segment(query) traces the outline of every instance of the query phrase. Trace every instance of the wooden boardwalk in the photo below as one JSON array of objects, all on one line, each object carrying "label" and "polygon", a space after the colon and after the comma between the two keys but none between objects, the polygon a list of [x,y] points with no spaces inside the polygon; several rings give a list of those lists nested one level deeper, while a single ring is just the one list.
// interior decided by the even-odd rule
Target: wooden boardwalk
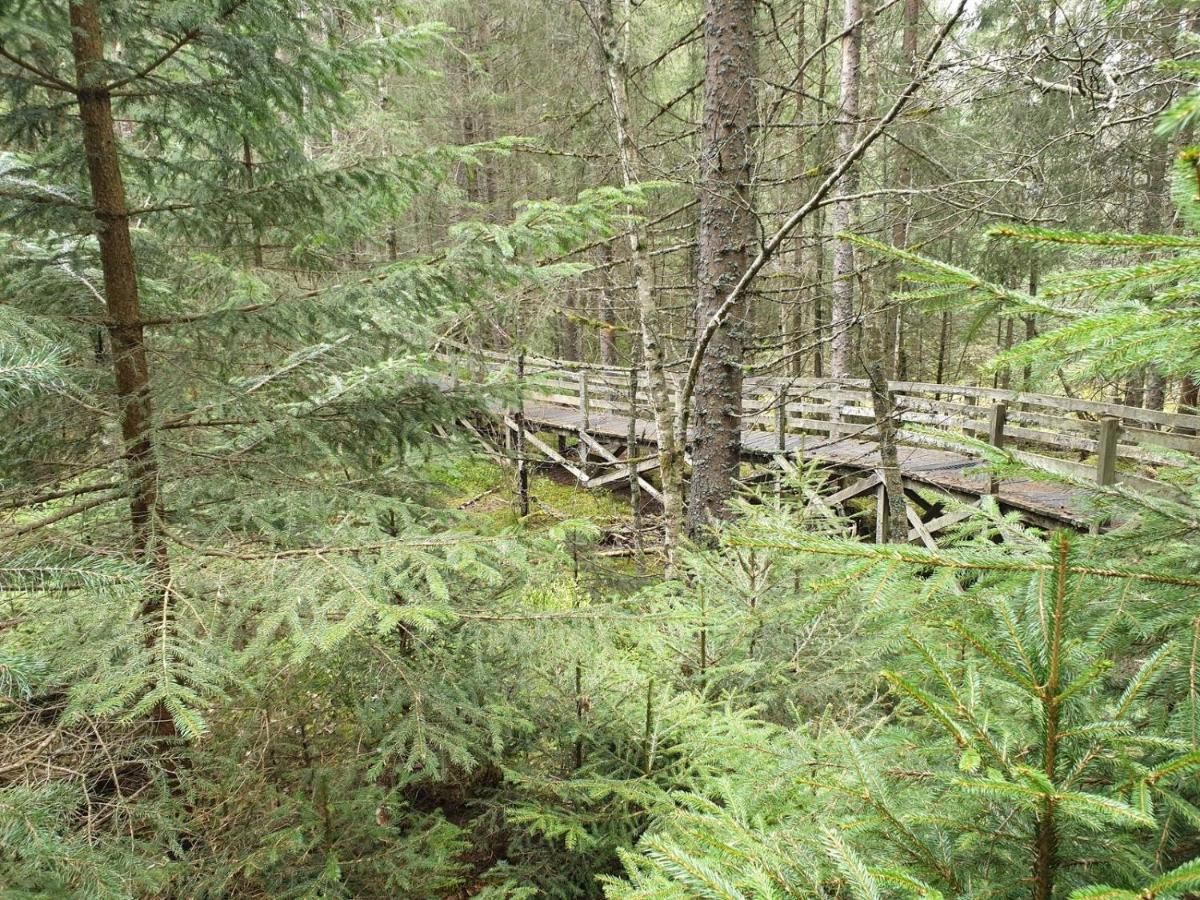
[{"label": "wooden boardwalk", "polygon": [[[964,517],[928,500],[929,490],[967,501],[988,496],[1037,525],[1085,527],[1095,485],[1124,484],[1150,494],[1170,495],[1175,490],[1160,476],[1186,460],[1200,459],[1200,416],[1127,407],[1103,402],[969,386],[895,382],[890,385],[900,419],[898,458],[909,500],[910,539],[932,545],[934,532]],[[524,360],[519,376],[513,359],[476,350],[471,358],[456,357],[459,378],[498,380],[520,378],[523,398],[518,406],[497,412],[498,435],[521,448],[525,457],[540,458],[567,469],[585,488],[629,484],[635,473],[641,489],[658,498],[660,493],[649,478],[656,464],[657,431],[636,372],[535,357]],[[798,463],[816,462],[830,473],[826,495],[811,501],[826,510],[865,493],[883,494],[872,407],[864,382],[747,377],[741,443],[746,467],[767,472],[792,471]],[[1026,478],[991,479],[963,437],[987,441],[1034,467],[1066,476],[1068,482]]]},{"label": "wooden boardwalk", "polygon": [[[873,441],[787,434],[781,451],[778,431],[755,430],[742,433],[741,440],[745,459],[768,463],[781,453],[791,460],[819,460],[822,464],[866,474],[874,473],[880,465],[878,448]],[[976,497],[991,493],[989,479],[977,458],[941,448],[899,446],[898,460],[904,478],[911,486],[932,488],[955,496]],[[998,483],[997,498],[1002,505],[1029,513],[1034,520],[1052,521],[1079,526],[1087,519],[1087,491],[1050,482],[1027,479],[1004,479]],[[523,411],[526,424],[539,430],[575,436],[584,428],[580,411],[538,402],[526,402]],[[616,442],[623,442],[628,434],[629,416],[612,413],[590,414],[586,434]],[[652,421],[637,418],[634,429],[640,446],[657,447],[657,428]],[[872,478],[870,485],[861,485],[863,493],[877,485]]]}]

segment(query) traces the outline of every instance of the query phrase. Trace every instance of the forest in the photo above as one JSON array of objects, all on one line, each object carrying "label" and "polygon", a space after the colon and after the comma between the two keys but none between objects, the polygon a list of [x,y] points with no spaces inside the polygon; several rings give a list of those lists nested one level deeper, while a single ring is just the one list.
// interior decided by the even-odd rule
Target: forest
[{"label": "forest", "polygon": [[0,0],[0,898],[563,898],[1197,900],[1200,882],[1200,3],[1179,0]]}]

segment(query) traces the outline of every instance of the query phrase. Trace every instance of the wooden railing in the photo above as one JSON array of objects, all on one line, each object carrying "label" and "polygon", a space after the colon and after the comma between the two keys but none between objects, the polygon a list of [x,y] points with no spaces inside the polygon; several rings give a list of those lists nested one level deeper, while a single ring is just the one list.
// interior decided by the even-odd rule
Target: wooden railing
[{"label": "wooden railing", "polygon": [[[900,441],[920,446],[950,446],[939,434],[965,436],[1003,447],[1026,462],[1073,478],[1103,484],[1122,483],[1154,493],[1170,492],[1170,470],[1200,459],[1200,415],[1166,412],[1083,399],[974,386],[898,381],[889,383],[901,420]],[[867,384],[864,380],[761,377],[745,378],[743,429],[805,436],[804,449],[817,450],[824,443],[847,440],[874,441],[874,412]],[[579,410],[585,416],[617,415],[652,420],[644,377],[638,377],[636,396],[630,400],[630,370],[527,355],[525,359],[525,398],[530,401]],[[513,358],[496,352],[476,350],[449,354],[460,378],[480,379],[515,370]]]}]

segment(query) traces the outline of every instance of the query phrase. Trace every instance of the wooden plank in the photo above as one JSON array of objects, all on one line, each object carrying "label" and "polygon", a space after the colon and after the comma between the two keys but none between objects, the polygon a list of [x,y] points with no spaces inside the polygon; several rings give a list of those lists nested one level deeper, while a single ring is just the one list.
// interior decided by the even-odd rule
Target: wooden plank
[{"label": "wooden plank", "polygon": [[825,502],[832,507],[861,494],[877,486],[881,481],[877,472],[867,477],[859,480],[829,497],[825,498]]},{"label": "wooden plank", "polygon": [[[614,463],[622,462],[598,441],[586,433],[580,432],[580,438],[591,446],[603,457],[608,461]],[[661,492],[650,483],[639,476],[638,479],[639,486],[662,504],[663,498]]]},{"label": "wooden plank", "polygon": [[583,471],[571,464],[568,460],[547,444],[538,438],[527,429],[521,429],[519,425],[510,418],[506,416],[504,420],[509,427],[523,432],[526,439],[549,458],[556,462],[573,474],[586,488],[589,478]]},{"label": "wooden plank", "polygon": [[909,522],[913,530],[909,532],[908,541],[912,542],[914,533],[927,548],[935,551],[940,548],[922,521],[919,515],[911,504],[906,503],[906,514]]},{"label": "wooden plank", "polygon": [[[836,512],[824,499],[820,497],[819,493],[807,484],[803,484],[801,488],[803,496],[808,500],[808,508],[829,519],[835,521],[839,518]],[[783,454],[778,454],[772,457],[782,470],[790,475],[795,475],[798,471],[795,465]]]},{"label": "wooden plank", "polygon": [[[960,508],[936,518],[924,524],[925,531],[931,535],[952,525],[956,524],[969,518],[974,514],[975,510],[971,508]],[[910,541],[918,537],[914,532],[910,532]]]},{"label": "wooden plank", "polygon": [[[589,489],[604,486],[623,479],[628,480],[630,476],[629,466],[625,465],[601,477],[591,477],[585,486]],[[656,457],[644,460],[636,464],[636,470],[638,474],[656,469],[659,465],[659,461]],[[627,460],[620,460],[613,466],[625,464]]]}]

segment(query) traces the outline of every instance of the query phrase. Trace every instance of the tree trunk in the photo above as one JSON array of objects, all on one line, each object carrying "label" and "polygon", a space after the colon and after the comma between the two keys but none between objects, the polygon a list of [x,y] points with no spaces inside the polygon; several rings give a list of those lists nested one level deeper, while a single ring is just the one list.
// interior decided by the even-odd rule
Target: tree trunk
[{"label": "tree trunk", "polygon": [[[885,373],[888,378],[898,378],[903,367],[903,320],[900,309],[889,297],[885,303],[883,328]],[[916,74],[918,45],[918,24],[921,8],[921,0],[904,0],[901,50],[906,73],[911,77]],[[903,250],[908,244],[912,213],[912,200],[907,194],[900,194],[892,227],[892,245]],[[896,188],[901,191],[908,191],[912,185],[912,162],[908,150],[899,144],[894,144],[896,172],[894,177]],[[899,264],[891,266],[889,294],[898,287]]]},{"label": "tree trunk", "polygon": [[[142,618],[157,620],[162,612],[170,568],[165,545],[156,535],[160,476],[152,425],[153,413],[149,370],[142,325],[135,256],[131,240],[128,212],[109,92],[102,88],[104,53],[98,1],[71,3],[69,11],[83,141],[95,215],[99,221],[98,236],[110,343],[130,501],[130,524],[133,556],[150,570],[153,583],[142,605]],[[154,710],[156,732],[162,736],[175,733],[171,717],[160,708]]]},{"label": "tree trunk", "polygon": [[[831,374],[837,378],[849,377],[852,369],[854,338],[854,246],[847,240],[838,237],[835,247],[833,269],[831,329],[832,335]],[[856,144],[859,114],[859,89],[862,0],[845,0],[844,27],[848,30],[842,44],[837,140],[837,154],[840,159],[848,156]],[[855,167],[850,167],[843,176],[838,186],[838,196],[834,211],[834,230],[837,235],[850,230],[857,203],[849,199],[857,190],[858,178]]]},{"label": "tree trunk", "polygon": [[[1196,414],[1200,409],[1200,382],[1189,375],[1182,378],[1180,386],[1178,408],[1178,412],[1186,414]],[[1179,433],[1188,434],[1194,434],[1196,430],[1189,427],[1184,427],[1176,429]]]},{"label": "tree trunk", "polygon": [[[673,428],[673,402],[666,376],[665,349],[661,342],[660,314],[654,299],[652,277],[643,249],[645,241],[644,226],[636,221],[629,229],[630,262],[640,323],[645,368],[656,427],[664,512],[664,544],[668,575],[674,571],[683,528],[683,448],[676,442]],[[630,2],[626,0],[626,20],[620,31],[613,20],[611,0],[597,0],[595,17],[605,64],[607,88],[617,134],[618,153],[624,187],[632,187],[640,183],[640,154],[632,136],[627,93],[627,48]]]},{"label": "tree trunk", "polygon": [[600,336],[600,360],[603,365],[613,366],[617,364],[616,341],[616,323],[615,308],[612,287],[612,249],[610,243],[603,243],[600,248],[600,314],[603,324]]},{"label": "tree trunk", "polygon": [[564,293],[564,306],[561,311],[559,335],[559,357],[567,360],[578,361],[582,360],[581,331],[576,315],[579,304],[576,290],[570,289]]},{"label": "tree trunk", "polygon": [[[750,203],[751,145],[754,117],[755,38],[753,32],[753,0],[707,0],[704,31],[706,67],[700,172],[700,207],[698,237],[698,293],[695,315],[697,334],[718,310],[747,267],[755,226]],[[742,368],[749,302],[744,296],[712,339],[700,367],[694,394],[695,404],[692,476],[687,525],[693,534],[709,520],[723,518],[739,468],[742,401]]]},{"label": "tree trunk", "polygon": [[880,471],[883,483],[886,513],[882,520],[884,528],[879,541],[889,543],[906,543],[908,534],[907,510],[901,470],[898,463],[897,442],[897,424],[894,397],[886,380],[883,363],[878,354],[867,367],[875,421],[879,441]]}]

